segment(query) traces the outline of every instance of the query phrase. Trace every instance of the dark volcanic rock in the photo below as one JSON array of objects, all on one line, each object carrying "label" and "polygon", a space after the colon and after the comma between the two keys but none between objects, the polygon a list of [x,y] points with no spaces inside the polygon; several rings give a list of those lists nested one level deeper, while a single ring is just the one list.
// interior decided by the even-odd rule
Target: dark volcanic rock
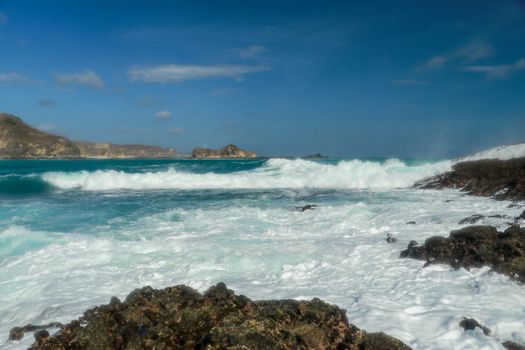
[{"label": "dark volcanic rock", "polygon": [[469,330],[473,330],[477,327],[478,327],[482,330],[484,334],[488,336],[491,334],[491,330],[488,328],[482,325],[476,320],[472,318],[463,318],[459,325],[466,331]]},{"label": "dark volcanic rock", "polygon": [[406,250],[401,252],[401,257],[409,257],[427,261],[427,264],[436,264],[441,263],[448,264],[456,268],[462,267],[466,268],[475,267],[490,266],[493,270],[507,275],[522,282],[525,282],[525,229],[518,226],[512,226],[503,232],[498,232],[495,227],[485,226],[469,226],[460,230],[452,231],[449,237],[436,236],[428,238],[422,246],[418,246],[415,241],[411,241]]},{"label": "dark volcanic rock", "polygon": [[45,330],[49,328],[63,328],[62,324],[58,322],[53,322],[45,325],[35,325],[29,324],[22,327],[15,327],[10,330],[9,339],[10,340],[18,340],[22,339],[25,333],[28,332],[38,332],[34,334],[36,338],[36,336],[39,331]]},{"label": "dark volcanic rock", "polygon": [[122,302],[113,297],[109,305],[96,307],[85,312],[81,318],[66,325],[63,330],[51,337],[41,337],[32,345],[32,349],[232,349],[390,349],[410,349],[398,340],[381,333],[367,333],[348,323],[344,310],[317,299],[306,301],[283,300],[277,301],[253,301],[243,296],[237,296],[221,282],[201,295],[189,287],[179,286],[158,290],[147,287],[135,290]]},{"label": "dark volcanic rock", "polygon": [[525,350],[525,346],[511,341],[504,341],[506,342],[502,343],[503,347],[504,347],[509,350]]},{"label": "dark volcanic rock", "polygon": [[424,180],[416,184],[417,187],[434,189],[451,188],[457,188],[474,195],[487,196],[492,196],[498,199],[512,199],[521,200],[525,199],[525,157],[506,160],[501,160],[495,159],[461,162],[454,165],[452,171],[429,179]]},{"label": "dark volcanic rock", "polygon": [[458,222],[458,224],[462,225],[465,224],[473,224],[479,221],[484,218],[484,216],[479,214],[476,214],[469,217],[463,219]]}]

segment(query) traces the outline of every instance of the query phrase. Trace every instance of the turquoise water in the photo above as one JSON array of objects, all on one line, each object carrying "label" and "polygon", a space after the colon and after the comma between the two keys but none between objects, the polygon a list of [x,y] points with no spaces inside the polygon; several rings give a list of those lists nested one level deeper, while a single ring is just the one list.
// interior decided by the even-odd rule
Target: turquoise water
[{"label": "turquoise water", "polygon": [[[518,215],[523,209],[523,204],[509,210],[508,203],[463,195],[456,191],[424,191],[411,188],[414,182],[450,169],[452,162],[447,160],[383,159],[331,159],[319,161],[283,159],[256,159],[251,160],[100,160],[58,161],[0,161],[0,345],[4,342],[11,327],[30,323],[65,322],[77,317],[88,307],[107,302],[114,295],[122,298],[135,288],[150,284],[157,288],[184,283],[202,291],[221,280],[236,291],[256,299],[320,297],[348,309],[350,321],[370,331],[383,331],[399,337],[416,348],[453,348],[459,344],[481,348],[498,348],[497,338],[469,337],[451,325],[465,316],[476,317],[506,339],[525,340],[523,321],[525,292],[504,277],[483,270],[467,271],[441,266],[422,269],[422,262],[397,258],[412,238],[421,241],[434,234],[445,235],[457,227],[460,219],[476,213]],[[291,209],[307,204],[318,204],[318,209],[301,213]],[[399,240],[396,245],[385,244],[386,233],[394,234]],[[505,229],[503,219],[493,218],[485,222]],[[23,347],[28,344],[4,343],[7,348]]]}]

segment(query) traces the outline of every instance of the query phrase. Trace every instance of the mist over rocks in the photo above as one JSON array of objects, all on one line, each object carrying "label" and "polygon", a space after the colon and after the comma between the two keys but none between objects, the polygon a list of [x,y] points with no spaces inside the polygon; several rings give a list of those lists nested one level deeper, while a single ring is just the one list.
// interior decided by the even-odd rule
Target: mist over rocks
[{"label": "mist over rocks", "polygon": [[453,165],[452,171],[423,180],[416,183],[415,187],[426,189],[433,189],[456,188],[473,195],[492,197],[496,199],[515,200],[525,200],[525,157],[504,160],[496,159],[489,159],[460,162]]},{"label": "mist over rocks", "polygon": [[506,275],[520,282],[525,282],[525,228],[515,225],[499,233],[495,227],[487,226],[470,226],[450,232],[449,237],[435,236],[428,238],[422,246],[418,245],[416,241],[411,241],[406,249],[401,252],[400,256],[422,260],[426,260],[426,264],[447,264],[457,269],[461,267],[466,268],[488,266],[495,271]]},{"label": "mist over rocks", "polygon": [[197,148],[193,149],[191,157],[199,159],[210,159],[233,158],[256,158],[256,153],[254,152],[246,151],[233,144],[230,144],[221,149]]},{"label": "mist over rocks", "polygon": [[134,290],[123,303],[113,296],[110,303],[87,310],[80,318],[69,323],[53,336],[38,336],[30,349],[240,349],[322,349],[377,350],[381,349],[402,350],[411,349],[398,340],[383,333],[368,333],[349,323],[344,310],[317,299],[309,301],[281,300],[253,301],[243,295],[237,296],[223,284],[219,283],[202,294],[186,286],[176,286],[158,290],[148,287]]}]

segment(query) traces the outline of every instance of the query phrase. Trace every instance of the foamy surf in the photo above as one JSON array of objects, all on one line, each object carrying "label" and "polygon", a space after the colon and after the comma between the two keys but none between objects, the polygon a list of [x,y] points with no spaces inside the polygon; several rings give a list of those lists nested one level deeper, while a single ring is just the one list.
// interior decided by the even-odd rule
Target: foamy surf
[{"label": "foamy surf", "polygon": [[183,189],[249,189],[308,188],[331,189],[388,189],[409,187],[419,180],[450,170],[451,161],[445,161],[415,165],[409,165],[397,159],[391,159],[384,162],[355,160],[341,161],[336,164],[326,164],[303,160],[270,159],[263,165],[253,170],[233,172],[225,174],[215,173],[198,174],[185,171],[179,171],[174,167],[162,171],[139,173],[132,173],[121,171],[109,170],[70,172],[49,172],[42,175],[42,179],[54,186],[61,189],[78,189],[90,191],[128,190]]},{"label": "foamy surf", "polygon": [[520,143],[522,144],[506,145],[497,147],[480,152],[476,153],[472,155],[460,158],[456,161],[472,161],[486,159],[494,159],[507,160],[515,158],[525,157],[525,143]]}]

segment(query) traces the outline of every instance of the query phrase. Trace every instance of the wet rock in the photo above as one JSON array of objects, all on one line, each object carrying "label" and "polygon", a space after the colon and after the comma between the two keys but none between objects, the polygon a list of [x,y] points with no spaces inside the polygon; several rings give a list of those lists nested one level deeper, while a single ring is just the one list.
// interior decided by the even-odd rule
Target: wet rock
[{"label": "wet rock", "polygon": [[479,327],[487,337],[491,334],[491,330],[488,328],[482,325],[476,320],[472,318],[466,318],[464,317],[462,321],[461,321],[459,325],[466,331],[469,330],[473,330],[477,327]]},{"label": "wet rock", "polygon": [[24,326],[20,327],[15,327],[10,330],[9,337],[8,339],[12,341],[13,340],[21,340],[27,331],[28,332],[37,332],[43,330],[45,330],[51,328],[63,328],[63,324],[59,322],[51,322],[51,323],[44,325],[38,325],[28,324]]},{"label": "wet rock", "polygon": [[315,204],[308,204],[308,205],[296,207],[293,208],[292,211],[298,211],[303,212],[307,210],[313,210],[317,208],[318,206]]},{"label": "wet rock", "polygon": [[484,218],[484,216],[479,214],[476,214],[469,217],[463,219],[458,222],[458,224],[462,225],[465,224],[473,224]]},{"label": "wet rock", "polygon": [[525,220],[525,210],[517,217],[520,219],[521,219]]},{"label": "wet rock", "polygon": [[470,194],[482,196],[489,196],[498,199],[502,199],[521,200],[525,199],[525,157],[506,160],[493,159],[461,162],[454,165],[452,171],[419,182],[414,186],[422,188],[440,189],[447,188],[457,188]]},{"label": "wet rock", "polygon": [[414,221],[409,221],[405,223],[408,225],[414,225],[417,223]]},{"label": "wet rock", "polygon": [[87,310],[81,318],[66,325],[63,330],[50,337],[37,339],[30,349],[228,349],[378,349],[410,349],[400,341],[382,333],[368,333],[349,323],[344,310],[315,298],[310,301],[280,300],[270,301],[253,301],[243,296],[237,296],[223,284],[219,283],[202,294],[186,286],[178,286],[157,290],[150,287],[134,290],[123,303],[113,299],[110,304]]},{"label": "wet rock", "polygon": [[421,247],[414,241],[410,242],[407,248],[401,252],[400,256],[424,260],[429,264],[437,264],[441,263],[450,265],[456,268],[462,267],[466,268],[475,267],[490,266],[494,271],[505,274],[518,281],[525,282],[525,229],[514,224],[503,232],[499,232],[492,226],[471,226],[451,232],[448,238],[440,236],[429,237]]},{"label": "wet rock", "polygon": [[48,331],[44,329],[34,333],[35,341],[38,342],[42,342],[50,336],[49,332]]},{"label": "wet rock", "polygon": [[525,346],[511,341],[504,341],[506,342],[502,343],[503,347],[509,350],[525,350]]},{"label": "wet rock", "polygon": [[394,243],[398,241],[398,239],[396,237],[389,233],[387,233],[387,235],[385,239],[387,242],[388,243]]}]

